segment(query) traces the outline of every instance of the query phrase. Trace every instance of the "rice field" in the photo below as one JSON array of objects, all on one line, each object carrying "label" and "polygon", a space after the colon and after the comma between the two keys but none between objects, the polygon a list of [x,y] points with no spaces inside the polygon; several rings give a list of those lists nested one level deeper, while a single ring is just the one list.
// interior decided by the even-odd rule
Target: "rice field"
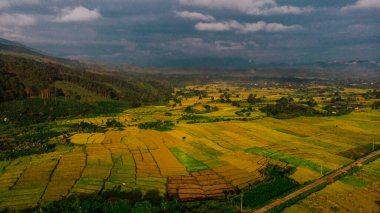
[{"label": "rice field", "polygon": [[[126,192],[138,190],[144,194],[152,190],[157,190],[161,196],[176,198],[182,201],[209,199],[224,199],[227,194],[244,190],[268,178],[264,171],[268,164],[275,164],[282,167],[291,166],[296,170],[288,177],[301,184],[314,180],[353,161],[344,154],[361,146],[380,141],[380,111],[367,109],[355,111],[347,115],[336,117],[300,117],[283,120],[267,117],[259,111],[253,112],[251,116],[259,119],[245,121],[238,119],[235,113],[239,108],[225,103],[213,103],[208,96],[199,101],[198,97],[183,99],[182,106],[152,106],[129,109],[116,116],[65,120],[58,123],[64,125],[85,122],[103,126],[108,119],[114,119],[126,126],[122,129],[110,129],[104,133],[76,133],[70,136],[71,145],[47,154],[38,154],[7,161],[0,161],[0,211],[7,208],[16,209],[35,207],[40,204],[80,194],[97,194],[116,189]],[[286,212],[313,211],[331,211],[337,208],[343,212],[347,210],[346,206],[356,198],[364,203],[350,206],[355,209],[370,210],[380,210],[374,204],[379,198],[379,160],[367,165],[357,174],[348,176],[288,208]],[[246,89],[221,84],[196,87],[200,89],[207,89],[209,96],[219,97],[222,93],[218,90],[228,88],[233,95],[232,100],[244,100],[252,93],[271,101],[295,92],[293,89],[268,88],[258,89]],[[184,115],[183,108],[198,102],[217,106],[219,110],[201,116],[208,118],[232,118],[228,121],[191,123],[179,119]],[[137,128],[135,124],[158,120],[172,120],[176,125],[167,131],[145,130]],[[317,205],[322,205],[323,201],[329,204],[321,210]],[[346,92],[359,92],[353,89]],[[370,199],[364,200],[365,195]]]}]

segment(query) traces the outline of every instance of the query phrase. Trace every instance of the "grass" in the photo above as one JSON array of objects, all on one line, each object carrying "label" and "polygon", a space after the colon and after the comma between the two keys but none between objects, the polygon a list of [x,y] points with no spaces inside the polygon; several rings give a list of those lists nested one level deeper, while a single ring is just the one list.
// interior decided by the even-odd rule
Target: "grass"
[{"label": "grass", "polygon": [[10,163],[10,161],[0,161],[0,173],[4,172],[6,165],[7,167]]},{"label": "grass", "polygon": [[84,88],[72,83],[62,81],[58,81],[54,83],[54,86],[57,88],[61,88],[64,92],[65,94],[69,94],[72,96],[80,96],[82,101],[91,102],[101,101],[105,101],[107,99],[103,98],[95,93],[91,92],[88,90],[84,89]]},{"label": "grass", "polygon": [[207,165],[202,162],[197,160],[189,155],[182,151],[177,148],[171,148],[169,149],[178,160],[180,163],[184,165],[184,166],[188,172],[192,172],[204,170],[208,169]]},{"label": "grass", "polygon": [[368,185],[368,182],[364,181],[366,180],[360,179],[360,178],[353,175],[349,175],[349,176],[342,177],[340,180],[341,182],[354,188],[358,188],[356,189],[362,188]]}]

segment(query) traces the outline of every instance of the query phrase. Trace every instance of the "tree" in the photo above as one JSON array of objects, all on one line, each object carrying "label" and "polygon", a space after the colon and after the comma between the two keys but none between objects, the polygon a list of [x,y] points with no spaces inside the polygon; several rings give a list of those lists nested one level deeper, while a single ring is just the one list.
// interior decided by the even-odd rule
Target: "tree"
[{"label": "tree", "polygon": [[308,106],[313,107],[317,105],[317,103],[313,98],[309,98],[311,99],[307,99],[309,100],[306,102]]},{"label": "tree", "polygon": [[251,104],[255,104],[256,102],[256,94],[249,94],[248,99],[247,97],[247,102]]}]

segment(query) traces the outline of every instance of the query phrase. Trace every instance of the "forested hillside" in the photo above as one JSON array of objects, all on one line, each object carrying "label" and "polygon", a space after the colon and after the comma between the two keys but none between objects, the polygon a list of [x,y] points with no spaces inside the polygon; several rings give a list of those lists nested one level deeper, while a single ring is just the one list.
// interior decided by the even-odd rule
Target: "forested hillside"
[{"label": "forested hillside", "polygon": [[28,97],[36,97],[47,98],[63,96],[66,97],[73,97],[80,99],[81,94],[72,95],[65,94],[62,89],[53,86],[54,82],[62,81],[71,83],[81,87],[88,91],[106,99],[121,100],[129,102],[133,105],[137,105],[147,102],[155,102],[165,98],[169,97],[172,91],[170,84],[168,82],[160,80],[146,80],[135,77],[127,77],[119,75],[102,74],[98,74],[87,71],[82,68],[73,68],[62,64],[49,62],[43,62],[20,56],[0,54],[0,101],[7,101],[17,99],[22,99]]}]

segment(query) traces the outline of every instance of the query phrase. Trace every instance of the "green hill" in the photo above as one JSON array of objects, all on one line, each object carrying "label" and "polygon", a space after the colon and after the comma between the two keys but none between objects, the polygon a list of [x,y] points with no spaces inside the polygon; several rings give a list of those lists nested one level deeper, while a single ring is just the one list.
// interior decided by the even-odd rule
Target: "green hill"
[{"label": "green hill", "polygon": [[42,54],[21,44],[3,39],[0,39],[0,102],[36,97],[40,97],[44,99],[60,97],[78,100],[84,99],[85,101],[110,100],[118,100],[127,102],[133,105],[138,105],[149,102],[156,102],[171,95],[172,89],[169,83],[165,81],[149,78],[149,80],[119,72],[107,72],[106,68],[102,73],[98,70],[94,71],[78,62],[64,59],[59,59]]}]

